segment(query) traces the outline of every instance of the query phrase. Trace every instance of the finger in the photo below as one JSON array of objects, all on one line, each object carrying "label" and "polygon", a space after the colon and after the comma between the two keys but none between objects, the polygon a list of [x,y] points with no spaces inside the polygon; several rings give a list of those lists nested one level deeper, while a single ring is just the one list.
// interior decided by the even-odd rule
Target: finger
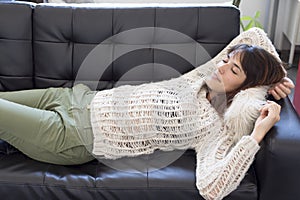
[{"label": "finger", "polygon": [[279,116],[281,110],[281,106],[275,102],[271,101],[268,101],[268,103],[266,107],[268,110],[268,112],[272,115],[276,116],[277,115]]},{"label": "finger", "polygon": [[267,108],[279,110],[281,107],[279,104],[273,101],[267,100],[267,104],[265,104],[266,109]]},{"label": "finger", "polygon": [[274,88],[276,89],[274,89],[277,94],[278,95],[282,98],[285,98],[289,93],[290,95],[290,90],[283,85],[284,84],[279,84],[279,85]]},{"label": "finger", "polygon": [[290,89],[286,88],[283,84],[278,84],[271,92],[272,96],[274,94],[275,99],[278,100],[282,98],[284,98],[291,93]]},{"label": "finger", "polygon": [[282,80],[284,82],[289,82],[293,83],[293,82],[289,77],[285,76]]},{"label": "finger", "polygon": [[270,107],[268,111],[269,111],[268,116],[269,117],[271,117],[269,118],[275,122],[278,122],[280,119],[280,107],[279,107],[275,105],[271,107]]},{"label": "finger", "polygon": [[265,105],[274,106],[280,108],[281,106],[277,103],[275,101],[267,100],[267,104]]},{"label": "finger", "polygon": [[283,83],[284,84],[279,84],[278,87],[287,95],[291,93],[291,91],[290,87],[286,85]]},{"label": "finger", "polygon": [[288,81],[284,81],[283,84],[285,86],[291,89],[293,89],[295,86],[293,82]]},{"label": "finger", "polygon": [[271,107],[272,103],[273,102],[266,102],[268,103],[264,105],[260,110],[261,116],[263,116],[263,117],[268,115],[270,107]]},{"label": "finger", "polygon": [[281,98],[276,92],[274,89],[272,90],[269,91],[269,92],[276,100],[280,100]]},{"label": "finger", "polygon": [[267,100],[267,103],[270,104],[278,104],[276,103],[275,102],[271,100]]},{"label": "finger", "polygon": [[262,108],[261,112],[261,116],[267,116],[268,114],[268,112],[269,108],[267,107],[263,107],[265,108]]},{"label": "finger", "polygon": [[281,81],[273,85],[270,89],[271,90],[275,89],[275,87],[280,85],[282,84],[286,87],[290,89],[293,89],[295,86],[293,82],[290,78],[286,77],[284,77]]}]

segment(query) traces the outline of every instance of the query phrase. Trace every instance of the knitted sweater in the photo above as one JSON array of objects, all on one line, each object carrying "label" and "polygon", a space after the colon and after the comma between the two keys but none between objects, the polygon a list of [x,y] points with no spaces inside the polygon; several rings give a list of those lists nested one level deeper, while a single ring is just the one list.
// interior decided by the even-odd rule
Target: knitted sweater
[{"label": "knitted sweater", "polygon": [[249,135],[253,127],[254,122],[259,114],[258,110],[265,100],[267,87],[253,88],[240,92],[234,99],[231,105],[223,116],[219,115],[206,98],[207,92],[204,82],[205,77],[216,68],[212,61],[186,74],[171,80],[134,86],[127,85],[109,90],[98,91],[91,104],[91,120],[94,136],[94,143],[93,154],[98,158],[117,159],[123,157],[132,157],[144,154],[150,154],[157,150],[170,151],[180,149],[195,149],[197,154],[196,183],[201,195],[207,199],[221,199],[235,189],[243,178],[254,158],[259,148],[257,142]]}]

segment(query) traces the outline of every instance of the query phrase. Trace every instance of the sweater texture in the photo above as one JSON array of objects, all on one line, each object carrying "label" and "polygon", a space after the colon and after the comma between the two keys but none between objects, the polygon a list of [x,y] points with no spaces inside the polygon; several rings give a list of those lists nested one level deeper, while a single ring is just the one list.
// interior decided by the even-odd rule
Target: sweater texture
[{"label": "sweater texture", "polygon": [[[127,85],[108,90],[99,91],[91,102],[91,121],[93,129],[94,139],[93,155],[97,158],[117,159],[124,157],[133,157],[145,154],[150,154],[159,149],[165,151],[193,149],[197,152],[196,184],[201,195],[207,199],[222,199],[238,186],[254,159],[255,155],[259,149],[257,142],[249,135],[253,129],[254,123],[259,114],[259,109],[265,102],[265,98],[268,87],[251,88],[241,92],[235,96],[229,108],[221,115],[217,112],[206,98],[207,92],[205,85],[205,77],[215,70],[215,63],[224,54],[223,50],[219,55],[207,63],[182,76],[170,80],[133,86]],[[261,30],[253,29],[234,39],[228,47],[240,41],[247,44],[246,36],[253,40],[250,44],[262,46],[268,50],[269,46],[261,45],[261,39],[266,37]]]}]

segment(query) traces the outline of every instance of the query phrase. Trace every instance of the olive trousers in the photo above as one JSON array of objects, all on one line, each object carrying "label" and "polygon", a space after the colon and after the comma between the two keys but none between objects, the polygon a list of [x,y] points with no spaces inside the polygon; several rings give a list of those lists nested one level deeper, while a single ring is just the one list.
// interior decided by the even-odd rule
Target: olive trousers
[{"label": "olive trousers", "polygon": [[93,160],[94,158],[91,154],[93,143],[93,137],[89,111],[88,107],[96,92],[91,90],[85,85],[80,84],[70,88],[56,88],[40,89],[6,92],[0,92],[0,139],[4,140],[12,145],[28,156],[39,161],[55,164],[67,165],[80,164]]}]

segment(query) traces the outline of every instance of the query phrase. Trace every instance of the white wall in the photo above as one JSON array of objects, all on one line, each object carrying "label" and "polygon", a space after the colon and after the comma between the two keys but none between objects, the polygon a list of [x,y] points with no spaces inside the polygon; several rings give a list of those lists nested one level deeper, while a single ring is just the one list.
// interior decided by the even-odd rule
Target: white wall
[{"label": "white wall", "polygon": [[[105,3],[210,3],[208,4],[215,3],[222,3],[230,1],[231,0],[90,0],[91,1]],[[77,0],[73,0],[75,1]]]},{"label": "white wall", "polygon": [[231,0],[48,0],[48,2],[60,3],[64,2],[73,3],[182,3],[190,3],[197,4],[201,3],[210,4],[221,3],[228,2]]},{"label": "white wall", "polygon": [[[300,36],[299,29],[297,32],[296,29],[297,23],[299,23],[298,19],[297,18],[297,12],[299,12],[299,0],[279,0],[278,18],[277,21],[276,28],[277,26],[276,33],[276,40],[281,42],[276,45],[278,45],[280,49],[290,49],[291,45],[291,40],[295,39],[295,44],[298,45],[300,44]],[[295,34],[298,34],[298,37],[293,34],[295,30]]]},{"label": "white wall", "polygon": [[[277,49],[282,50],[289,50],[291,46],[289,41],[284,34],[284,32],[290,32],[290,29],[293,29],[294,25],[293,22],[295,17],[289,15],[294,12],[295,6],[297,0],[278,0],[279,3],[277,12],[277,21],[274,21],[275,16],[274,15],[274,9],[276,9],[275,4],[275,0],[242,0],[240,6],[241,16],[254,16],[256,11],[260,11],[261,15],[260,17],[260,21],[268,35],[271,39]],[[298,43],[300,43],[300,32],[298,35]]]},{"label": "white wall", "polygon": [[269,0],[242,0],[240,6],[241,16],[246,16],[244,15],[250,16],[254,16],[256,11],[260,11],[261,15],[260,17],[260,21],[264,28],[267,28],[268,26],[269,12],[269,8],[267,5],[269,4]]}]

